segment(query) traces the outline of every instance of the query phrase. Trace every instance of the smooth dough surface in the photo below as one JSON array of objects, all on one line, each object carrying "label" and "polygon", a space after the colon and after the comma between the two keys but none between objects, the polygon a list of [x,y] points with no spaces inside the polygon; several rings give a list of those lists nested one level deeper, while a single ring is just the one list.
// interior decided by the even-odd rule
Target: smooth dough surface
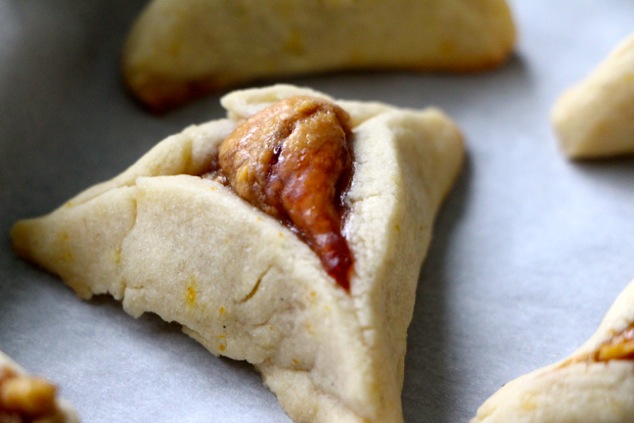
[{"label": "smooth dough surface", "polygon": [[634,361],[629,359],[601,362],[588,359],[601,345],[634,323],[634,281],[632,281],[618,297],[604,318],[597,330],[586,343],[566,359],[522,376],[505,385],[481,406],[471,423],[506,423],[510,422],[525,423],[629,423],[634,421]]},{"label": "smooth dough surface", "polygon": [[122,66],[124,77],[133,94],[152,109],[163,110],[210,91],[265,78],[281,78],[292,75],[348,69],[402,69],[418,71],[474,71],[492,68],[502,63],[514,47],[516,36],[512,15],[505,0],[243,0],[154,0],[145,9],[132,28],[123,51]]},{"label": "smooth dough surface", "polygon": [[[79,423],[80,421],[79,417],[76,411],[69,402],[57,396],[55,400],[56,410],[57,408],[56,416],[52,418],[41,418],[32,420],[32,423]],[[30,376],[28,372],[8,356],[4,352],[0,351],[0,369],[7,368],[18,375]],[[8,423],[14,422],[12,420]]]},{"label": "smooth dough surface", "polygon": [[285,226],[242,200],[226,187],[200,175],[206,171],[218,144],[233,131],[237,122],[286,97],[299,94],[329,99],[326,95],[307,89],[281,85],[235,92],[221,99],[229,117],[189,128],[161,142],[127,170],[111,180],[88,189],[45,217],[19,221],[12,230],[15,251],[59,276],[84,299],[105,292],[122,301],[125,311],[136,317],[147,311],[183,325],[184,331],[215,354],[252,362],[295,422],[402,422],[401,395],[407,328],[412,316],[418,275],[431,238],[433,220],[441,202],[458,174],[463,158],[463,139],[455,123],[435,108],[419,111],[398,109],[384,104],[337,100],[337,104],[351,115],[356,168],[348,197],[349,211],[344,230],[355,259],[349,294],[327,275],[315,253]]},{"label": "smooth dough surface", "polygon": [[551,113],[552,122],[561,148],[566,155],[574,159],[587,159],[634,154],[634,32],[626,39],[584,80],[564,93],[557,101]]}]

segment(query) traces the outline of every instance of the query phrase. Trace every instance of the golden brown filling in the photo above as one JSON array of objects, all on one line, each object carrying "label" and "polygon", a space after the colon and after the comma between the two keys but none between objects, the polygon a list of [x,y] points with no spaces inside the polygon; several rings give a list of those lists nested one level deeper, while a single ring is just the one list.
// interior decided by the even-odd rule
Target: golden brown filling
[{"label": "golden brown filling", "polygon": [[238,195],[270,215],[279,219],[301,237],[318,255],[326,270],[344,289],[349,290],[349,281],[353,258],[347,242],[342,233],[343,215],[345,210],[343,197],[351,181],[353,165],[353,154],[351,142],[350,117],[343,109],[327,101],[305,96],[296,96],[278,102],[254,115],[236,129],[219,147],[217,179],[231,186]]},{"label": "golden brown filling", "polygon": [[624,330],[615,334],[612,338],[601,345],[595,354],[594,359],[597,361],[622,360],[630,360],[634,359],[634,325],[630,325]]},{"label": "golden brown filling", "polygon": [[42,418],[53,418],[58,415],[55,399],[57,390],[55,386],[43,379],[19,374],[6,367],[0,367],[0,422],[28,422]]}]

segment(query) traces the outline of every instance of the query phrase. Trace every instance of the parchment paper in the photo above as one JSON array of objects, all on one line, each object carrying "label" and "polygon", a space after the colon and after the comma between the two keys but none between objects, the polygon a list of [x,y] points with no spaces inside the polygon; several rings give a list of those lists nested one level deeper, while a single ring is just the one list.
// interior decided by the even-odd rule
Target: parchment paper
[{"label": "parchment paper", "polygon": [[[348,73],[281,80],[318,89],[339,98],[383,101],[406,107],[440,106],[460,124],[468,141],[468,161],[436,224],[431,250],[421,272],[414,318],[410,328],[403,401],[406,422],[467,422],[479,404],[509,379],[568,355],[593,332],[614,298],[634,276],[634,160],[570,163],[559,152],[547,117],[555,99],[566,88],[584,77],[634,28],[634,3],[630,0],[577,1],[517,0],[511,2],[521,37],[515,57],[501,69],[476,75],[428,75],[396,72]],[[64,396],[73,402],[86,422],[288,422],[286,416],[250,366],[214,357],[174,326],[149,315],[136,320],[124,313],[118,303],[106,297],[81,302],[60,280],[14,257],[7,232],[17,219],[46,213],[80,190],[118,174],[158,141],[188,125],[224,116],[216,95],[158,118],[146,112],[125,94],[117,68],[121,44],[130,25],[145,2],[138,0],[0,0],[0,231],[3,239],[0,250],[0,348],[30,370],[58,382]]]}]

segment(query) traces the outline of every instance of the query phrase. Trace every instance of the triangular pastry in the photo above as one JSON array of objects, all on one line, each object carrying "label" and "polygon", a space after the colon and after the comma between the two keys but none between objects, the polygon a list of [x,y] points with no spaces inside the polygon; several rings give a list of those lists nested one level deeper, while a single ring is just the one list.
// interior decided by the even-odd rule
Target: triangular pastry
[{"label": "triangular pastry", "polygon": [[133,94],[153,110],[161,111],[208,92],[264,78],[278,78],[294,75],[350,69],[397,69],[417,71],[476,71],[496,67],[506,59],[514,47],[516,37],[515,26],[506,0],[396,0],[388,1],[366,0],[271,0],[263,1],[241,0],[153,0],[144,10],[132,28],[123,49],[122,64],[124,78]]},{"label": "triangular pastry", "polygon": [[480,407],[472,423],[505,423],[509,422],[526,423],[629,423],[634,421],[634,281],[632,281],[618,297],[607,313],[597,330],[586,343],[566,359],[522,376],[506,384]]},{"label": "triangular pastry", "polygon": [[78,423],[79,419],[75,410],[68,402],[58,396],[57,387],[50,382],[42,378],[29,375],[23,368],[5,354],[0,351],[0,422],[15,423],[29,422],[34,423]]},{"label": "triangular pastry", "polygon": [[[221,99],[229,117],[192,127],[164,140],[118,177],[86,190],[47,216],[19,221],[12,230],[15,252],[60,276],[81,298],[107,293],[122,301],[124,309],[134,317],[152,311],[167,321],[178,321],[186,332],[215,354],[253,363],[292,419],[297,422],[402,422],[401,400],[407,328],[412,317],[418,274],[430,241],[433,221],[440,204],[455,179],[463,159],[463,141],[457,126],[439,110],[411,111],[377,103],[336,100],[312,90],[283,85],[233,92]],[[311,170],[332,167],[345,179],[335,196],[343,199],[342,218],[332,217],[348,247],[349,262],[341,267],[336,262],[339,241],[320,229],[328,218],[311,204],[297,220],[295,211],[273,204],[253,207],[284,179],[290,187],[310,179],[308,197],[296,196],[295,187],[271,197],[302,205],[308,199],[318,205],[328,184]],[[351,147],[351,174],[331,162],[325,152],[340,135]],[[267,145],[253,166],[242,160],[255,142]],[[288,176],[282,166],[295,161],[299,173]],[[293,159],[288,152],[294,149],[302,153]],[[244,182],[254,192],[243,194]],[[275,205],[272,214],[261,211]]]},{"label": "triangular pastry", "polygon": [[634,32],[626,39],[585,79],[565,92],[556,102],[551,114],[552,122],[561,148],[566,155],[574,159],[588,159],[630,154],[634,154]]}]

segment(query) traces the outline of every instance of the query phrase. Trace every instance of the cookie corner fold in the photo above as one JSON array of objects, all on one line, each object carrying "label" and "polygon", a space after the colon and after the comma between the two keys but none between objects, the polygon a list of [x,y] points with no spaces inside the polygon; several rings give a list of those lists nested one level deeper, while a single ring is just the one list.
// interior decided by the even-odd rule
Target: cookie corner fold
[{"label": "cookie corner fold", "polygon": [[551,111],[551,123],[561,151],[570,159],[595,159],[634,154],[634,33],[624,40],[584,79],[568,89],[556,100]]},{"label": "cookie corner fold", "polygon": [[545,423],[578,423],[582,422],[605,423],[626,423],[634,421],[634,361],[628,353],[633,347],[631,336],[619,337],[630,332],[634,321],[634,281],[632,281],[617,298],[604,317],[596,332],[578,349],[570,356],[560,361],[521,376],[504,385],[481,405],[471,423],[503,423],[508,422]]}]

